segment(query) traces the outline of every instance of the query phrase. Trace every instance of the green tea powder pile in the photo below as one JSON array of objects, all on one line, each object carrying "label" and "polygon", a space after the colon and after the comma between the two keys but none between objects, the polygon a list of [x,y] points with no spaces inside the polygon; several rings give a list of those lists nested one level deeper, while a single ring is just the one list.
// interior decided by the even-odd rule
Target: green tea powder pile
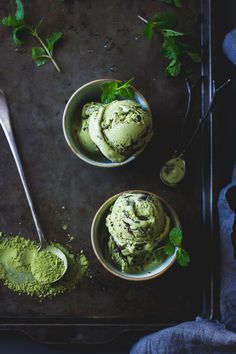
[{"label": "green tea powder pile", "polygon": [[[31,270],[32,261],[38,249],[38,244],[34,241],[25,238],[21,236],[8,236],[0,234],[0,278],[6,286],[19,294],[23,293],[40,298],[51,298],[64,293],[75,289],[88,269],[88,262],[82,251],[76,255],[67,250],[66,248],[59,244],[53,243],[51,245],[61,250],[67,258],[68,266],[66,273],[57,282],[45,284],[45,277],[49,277],[46,281],[50,280],[50,273],[45,274],[45,267],[42,275],[43,282],[36,280]],[[55,277],[55,272],[61,272],[61,263],[59,262],[57,270],[51,268],[51,274]],[[42,265],[42,255],[40,255],[38,266]],[[52,262],[51,255],[50,256],[50,262]],[[36,271],[38,271],[37,264],[36,265]],[[44,255],[43,258],[45,260]]]},{"label": "green tea powder pile", "polygon": [[63,260],[58,257],[58,256],[50,251],[46,250],[42,250],[42,251],[37,252],[34,257],[31,264],[31,269],[32,273],[36,279],[37,280],[42,283],[47,284],[51,283],[60,278],[61,278],[64,272],[65,268]]}]

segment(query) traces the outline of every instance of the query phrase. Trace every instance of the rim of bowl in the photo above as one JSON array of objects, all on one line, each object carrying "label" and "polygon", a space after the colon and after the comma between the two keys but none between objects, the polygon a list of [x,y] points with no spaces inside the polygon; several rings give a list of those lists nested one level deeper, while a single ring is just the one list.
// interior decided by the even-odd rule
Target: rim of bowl
[{"label": "rim of bowl", "polygon": [[[85,162],[90,164],[91,165],[103,168],[110,168],[122,166],[134,160],[137,156],[141,154],[145,148],[147,144],[145,145],[139,150],[131,156],[125,160],[121,162],[113,162],[108,159],[109,163],[96,161],[91,158],[86,156],[86,154],[82,154],[79,149],[76,149],[71,143],[67,135],[66,124],[66,114],[69,106],[74,97],[82,90],[86,87],[91,85],[95,83],[98,83],[103,81],[107,81],[122,82],[122,80],[107,78],[105,79],[99,79],[91,81],[79,87],[70,97],[64,109],[63,114],[62,120],[63,132],[65,139],[69,147],[75,155]],[[146,99],[141,92],[132,85],[131,86],[134,91],[144,102],[146,106],[148,111],[152,118],[152,114],[150,106]]]},{"label": "rim of bowl", "polygon": [[96,232],[95,231],[95,224],[99,215],[104,208],[108,206],[111,202],[116,201],[118,197],[124,193],[143,193],[151,195],[156,197],[162,202],[169,213],[169,215],[174,223],[181,228],[181,224],[178,216],[176,212],[172,206],[163,198],[156,194],[148,191],[135,189],[136,190],[129,190],[122,192],[116,194],[106,200],[100,207],[94,216],[91,228],[91,241],[93,250],[97,258],[104,268],[106,268],[109,272],[117,277],[127,280],[134,281],[144,281],[153,279],[158,277],[165,273],[176,261],[176,256],[177,248],[172,256],[172,258],[166,267],[161,271],[159,273],[137,277],[133,276],[128,273],[123,273],[117,268],[117,272],[115,271],[109,266],[110,262],[103,256],[101,251],[102,258],[96,248],[94,240]]}]

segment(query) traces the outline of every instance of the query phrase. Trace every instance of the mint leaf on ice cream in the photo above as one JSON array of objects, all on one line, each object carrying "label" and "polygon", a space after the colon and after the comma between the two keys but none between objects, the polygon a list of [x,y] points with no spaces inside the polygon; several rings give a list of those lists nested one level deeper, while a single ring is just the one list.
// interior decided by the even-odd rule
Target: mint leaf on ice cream
[{"label": "mint leaf on ice cream", "polygon": [[121,97],[123,99],[132,99],[134,95],[133,90],[131,86],[131,84],[134,79],[132,78],[126,82],[110,81],[102,85],[102,90],[101,101],[103,104],[107,104]]}]

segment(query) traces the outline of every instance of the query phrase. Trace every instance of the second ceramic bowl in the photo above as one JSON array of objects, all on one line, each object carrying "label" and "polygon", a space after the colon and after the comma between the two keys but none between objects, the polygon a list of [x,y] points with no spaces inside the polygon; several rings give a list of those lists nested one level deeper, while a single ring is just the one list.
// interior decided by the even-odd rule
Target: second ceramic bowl
[{"label": "second ceramic bowl", "polygon": [[122,278],[126,280],[135,281],[142,281],[152,279],[157,277],[161,275],[169,269],[174,263],[176,259],[176,252],[171,256],[167,256],[164,261],[159,264],[152,269],[146,270],[140,273],[136,274],[132,274],[120,271],[113,263],[112,260],[107,257],[105,251],[106,243],[108,239],[108,230],[105,224],[106,217],[109,212],[110,208],[121,194],[126,193],[144,193],[158,198],[162,203],[167,214],[170,216],[173,228],[174,226],[180,227],[180,222],[178,217],[176,213],[172,207],[162,198],[152,193],[146,191],[138,190],[131,190],[129,191],[123,192],[115,195],[108,199],[100,208],[97,212],[93,220],[91,231],[91,236],[92,246],[96,256],[100,262],[109,272],[118,277]]},{"label": "second ceramic bowl", "polygon": [[[71,149],[79,158],[88,163],[100,167],[115,167],[125,165],[133,160],[144,150],[145,146],[130,157],[124,161],[120,162],[112,162],[107,159],[100,154],[94,155],[90,154],[84,150],[79,141],[77,137],[77,132],[79,124],[79,120],[81,119],[81,112],[83,105],[89,102],[99,102],[101,94],[101,88],[104,83],[114,81],[118,81],[120,80],[104,79],[92,81],[84,85],[74,92],[66,105],[63,115],[63,130],[65,138],[68,144]],[[149,111],[150,115],[151,113],[150,108],[146,100],[140,92],[136,88],[132,87],[134,91],[134,100],[139,103],[143,110]]]}]

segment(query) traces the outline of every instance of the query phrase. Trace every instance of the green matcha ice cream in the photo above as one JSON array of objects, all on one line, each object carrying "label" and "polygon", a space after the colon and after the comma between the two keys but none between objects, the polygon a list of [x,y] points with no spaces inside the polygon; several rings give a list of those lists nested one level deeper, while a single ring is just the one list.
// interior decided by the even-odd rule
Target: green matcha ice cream
[{"label": "green matcha ice cream", "polygon": [[84,147],[91,151],[100,151],[105,157],[114,162],[121,162],[125,160],[136,152],[142,149],[150,140],[152,136],[152,121],[150,113],[142,109],[139,104],[131,100],[123,100],[121,101],[114,101],[109,104],[105,105],[93,103],[85,105],[82,112],[82,116],[85,117],[85,113],[87,110],[87,118],[85,118],[86,122],[82,123],[78,133],[79,138]]},{"label": "green matcha ice cream", "polygon": [[152,257],[155,250],[160,242],[168,235],[170,228],[170,218],[165,212],[162,203],[157,197],[142,193],[129,193],[127,192],[118,197],[106,219],[106,223],[109,233],[108,248],[108,252],[114,263],[123,271],[130,272],[139,271]]},{"label": "green matcha ice cream", "polygon": [[99,111],[99,108],[103,106],[101,103],[97,103],[91,102],[89,103],[84,105],[82,111],[82,117],[80,124],[77,134],[78,134],[78,138],[84,149],[93,154],[95,154],[99,152],[99,151],[95,143],[91,140],[89,132],[89,119],[92,114]]}]

